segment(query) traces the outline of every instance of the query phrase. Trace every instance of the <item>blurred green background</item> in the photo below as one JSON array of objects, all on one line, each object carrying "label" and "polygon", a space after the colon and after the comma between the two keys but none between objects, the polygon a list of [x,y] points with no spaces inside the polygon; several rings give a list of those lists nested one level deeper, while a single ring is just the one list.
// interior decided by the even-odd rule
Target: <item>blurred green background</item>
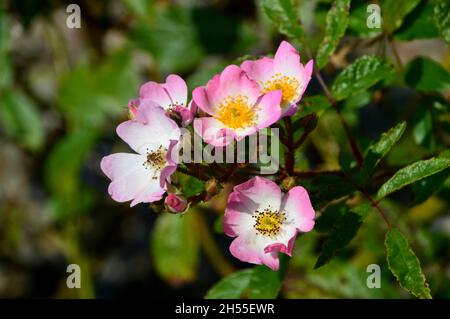
[{"label": "blurred green background", "polygon": [[[282,38],[263,14],[258,1],[226,0],[147,1],[143,0],[83,1],[32,0],[10,1],[0,0],[0,297],[65,297],[70,298],[149,297],[202,297],[215,282],[232,270],[249,267],[233,258],[227,250],[231,239],[222,234],[217,221],[224,210],[227,188],[208,206],[202,206],[185,218],[154,211],[144,204],[130,210],[128,204],[113,203],[107,192],[108,181],[99,168],[100,159],[109,153],[128,150],[115,134],[116,124],[127,119],[126,102],[138,94],[139,85],[149,80],[162,82],[168,73],[178,73],[186,79],[190,90],[204,83],[226,65],[247,54],[273,54]],[[317,223],[316,231],[300,236],[281,294],[285,298],[372,298],[409,297],[400,288],[387,268],[383,243],[385,226],[377,215],[371,214],[351,244],[331,263],[317,270],[313,267],[324,238],[321,230],[326,229],[326,220]],[[346,100],[342,112],[362,148],[402,119],[408,123],[408,131],[383,164],[388,170],[441,153],[450,143],[449,87],[443,96],[423,96],[398,80],[388,87],[376,86]],[[421,262],[434,297],[450,298],[450,184],[447,170],[437,175],[437,187],[421,198],[414,195],[414,189],[406,189],[382,203],[391,220],[405,231]],[[448,70],[450,66],[449,45],[438,38],[438,31],[429,19],[432,8],[428,1],[421,1],[394,36],[402,63],[406,64],[418,56],[428,57]],[[329,83],[342,68],[364,53],[375,53],[395,62],[395,57],[376,31],[365,28],[367,1],[353,1],[346,36],[322,74]],[[297,168],[336,169],[350,153],[340,124],[333,110],[326,110],[319,120],[319,126],[297,156]],[[310,46],[314,50],[323,38],[325,17],[331,2],[298,0],[297,4]],[[382,271],[382,288],[368,290],[366,266],[372,263],[380,264]],[[75,2],[81,7],[81,29],[71,29],[66,26],[66,6]],[[68,289],[66,267],[73,263],[80,265],[82,272],[82,289]],[[320,215],[338,214],[335,207],[312,202]],[[314,79],[306,92],[307,97],[321,92]],[[198,185],[192,183],[188,192],[196,193]],[[409,75],[421,74],[420,64]]]}]

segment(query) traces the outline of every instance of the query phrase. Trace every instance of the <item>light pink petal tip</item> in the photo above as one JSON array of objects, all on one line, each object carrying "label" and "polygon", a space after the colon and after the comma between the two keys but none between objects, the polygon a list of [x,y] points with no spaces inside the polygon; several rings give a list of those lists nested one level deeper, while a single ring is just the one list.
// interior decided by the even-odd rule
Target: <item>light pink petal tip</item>
[{"label": "light pink petal tip", "polygon": [[290,214],[294,219],[296,227],[299,231],[304,232],[308,232],[312,230],[314,226],[315,222],[314,220],[315,216],[315,212],[310,200],[309,196],[307,192],[304,188],[300,186],[296,186],[289,191],[283,198],[282,208],[286,211],[291,212]]}]

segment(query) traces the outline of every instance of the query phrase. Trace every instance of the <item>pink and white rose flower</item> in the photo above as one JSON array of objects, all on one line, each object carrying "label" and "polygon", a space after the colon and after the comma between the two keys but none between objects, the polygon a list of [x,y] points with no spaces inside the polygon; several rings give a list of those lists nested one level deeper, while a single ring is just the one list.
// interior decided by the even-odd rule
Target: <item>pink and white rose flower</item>
[{"label": "pink and white rose flower", "polygon": [[235,65],[230,65],[224,69],[220,75],[216,75],[208,82],[206,86],[198,87],[193,91],[193,100],[196,105],[209,116],[194,119],[194,128],[196,133],[202,137],[204,141],[216,147],[226,146],[235,139],[239,140],[261,129],[269,126],[277,121],[281,114],[280,102],[282,94],[280,90],[275,90],[263,95],[256,81],[250,79],[246,73],[242,69]]},{"label": "pink and white rose flower", "polygon": [[169,112],[176,112],[180,114],[183,126],[189,125],[195,115],[196,111],[195,104],[193,107],[192,103],[187,104],[188,90],[186,83],[180,76],[173,74],[166,77],[166,82],[161,84],[153,81],[149,81],[141,86],[139,92],[139,98],[130,100],[128,105],[130,112],[135,113],[142,101],[147,100],[152,101],[160,106],[165,110]]},{"label": "pink and white rose flower", "polygon": [[297,50],[288,42],[282,41],[273,58],[264,57],[254,61],[249,60],[242,63],[240,67],[246,72],[248,76],[259,84],[262,94],[278,90],[282,90],[282,99],[281,103],[282,111],[282,117],[292,115],[295,113],[298,103],[302,97],[311,78],[313,67],[313,60],[311,60],[305,65],[301,64],[300,60],[300,56]]},{"label": "pink and white rose flower", "polygon": [[154,102],[144,99],[136,110],[135,119],[121,123],[117,128],[117,134],[137,153],[117,153],[104,157],[101,162],[101,170],[112,180],[107,191],[115,201],[122,202],[131,201],[131,206],[141,203],[155,202],[161,199],[166,190],[167,184],[170,180],[170,176],[177,168],[175,147],[180,138],[180,130],[177,124],[167,116],[165,110]]},{"label": "pink and white rose flower", "polygon": [[306,190],[300,186],[293,187],[288,193],[283,194],[276,183],[268,179],[260,177],[255,177],[244,183],[236,186],[228,198],[228,202],[223,221],[224,232],[231,237],[235,237],[230,246],[231,254],[242,261],[255,264],[264,264],[274,270],[278,270],[279,266],[278,252],[291,256],[295,241],[298,232],[308,232],[313,230],[315,213]]}]

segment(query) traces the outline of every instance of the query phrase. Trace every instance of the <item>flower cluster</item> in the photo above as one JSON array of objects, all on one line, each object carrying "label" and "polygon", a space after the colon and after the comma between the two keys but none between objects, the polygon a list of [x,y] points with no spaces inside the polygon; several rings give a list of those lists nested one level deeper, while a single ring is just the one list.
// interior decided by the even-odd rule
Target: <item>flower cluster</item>
[{"label": "flower cluster", "polygon": [[[299,53],[290,43],[283,41],[273,58],[266,57],[256,60],[245,61],[239,66],[230,64],[220,74],[216,75],[204,86],[195,88],[192,93],[192,99],[188,104],[188,89],[184,80],[177,75],[169,75],[164,83],[148,82],[141,86],[138,98],[129,102],[130,119],[117,127],[117,133],[136,153],[117,153],[104,157],[101,162],[101,169],[111,180],[108,191],[114,200],[120,202],[131,201],[131,206],[141,203],[162,202],[173,213],[183,212],[192,203],[178,194],[171,183],[171,176],[177,169],[177,151],[182,139],[180,128],[192,125],[195,132],[208,144],[215,148],[221,148],[272,125],[284,117],[293,116],[310,80],[313,66],[312,60],[305,65],[301,65]],[[235,187],[229,196],[223,222],[224,232],[231,237],[236,237],[229,248],[232,255],[243,261],[256,264],[264,264],[275,270],[279,267],[278,252],[291,255],[297,233],[310,231],[314,225],[314,211],[304,187],[296,186],[283,195],[280,188],[273,180],[257,176]]]}]

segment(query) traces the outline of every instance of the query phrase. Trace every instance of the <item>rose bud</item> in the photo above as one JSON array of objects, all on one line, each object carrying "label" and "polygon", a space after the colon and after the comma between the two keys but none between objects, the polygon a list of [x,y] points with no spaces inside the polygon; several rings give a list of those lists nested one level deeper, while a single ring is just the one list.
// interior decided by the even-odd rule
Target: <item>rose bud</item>
[{"label": "rose bud", "polygon": [[182,212],[186,209],[187,203],[185,199],[173,193],[170,193],[165,199],[164,203],[168,209],[172,212],[177,213]]}]

